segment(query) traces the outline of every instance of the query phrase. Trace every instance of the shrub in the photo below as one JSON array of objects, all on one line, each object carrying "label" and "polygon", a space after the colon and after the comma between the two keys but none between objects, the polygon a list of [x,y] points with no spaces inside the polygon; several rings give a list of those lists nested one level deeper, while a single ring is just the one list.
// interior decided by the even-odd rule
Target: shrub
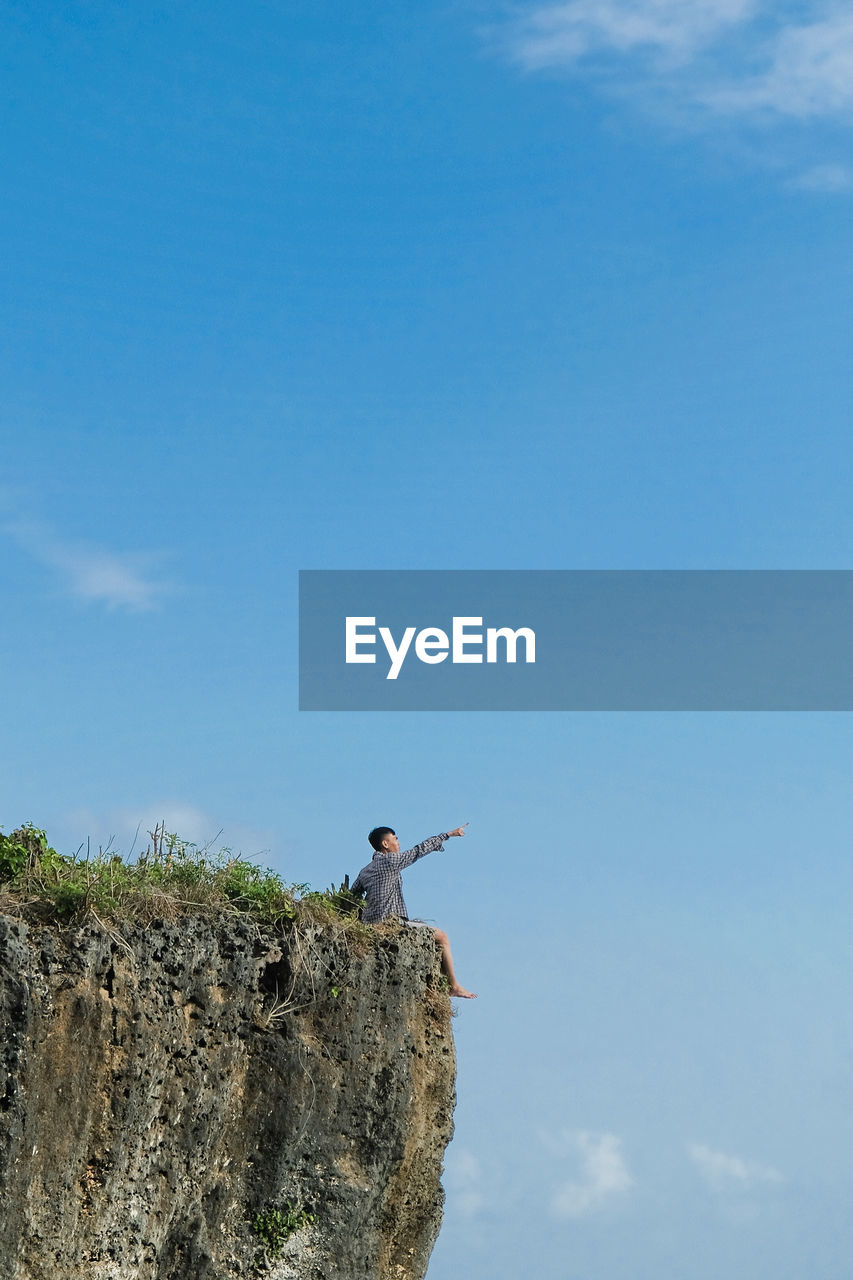
[{"label": "shrub", "polygon": [[288,1202],[281,1208],[272,1208],[256,1215],[252,1223],[252,1230],[271,1257],[278,1257],[281,1253],[285,1242],[297,1231],[316,1222],[316,1215],[308,1212],[301,1206],[294,1206]]},{"label": "shrub", "polygon": [[26,873],[38,876],[55,872],[67,861],[47,844],[46,832],[36,828],[29,822],[6,836],[0,832],[0,881],[9,881]]}]

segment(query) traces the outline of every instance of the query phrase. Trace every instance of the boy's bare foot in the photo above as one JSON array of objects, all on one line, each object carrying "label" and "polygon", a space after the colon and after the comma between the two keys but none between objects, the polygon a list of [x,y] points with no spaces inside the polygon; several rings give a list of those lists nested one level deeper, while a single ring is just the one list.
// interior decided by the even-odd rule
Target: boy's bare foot
[{"label": "boy's bare foot", "polygon": [[477,998],[477,994],[469,991],[457,984],[451,985],[450,994],[452,997],[467,998]]}]

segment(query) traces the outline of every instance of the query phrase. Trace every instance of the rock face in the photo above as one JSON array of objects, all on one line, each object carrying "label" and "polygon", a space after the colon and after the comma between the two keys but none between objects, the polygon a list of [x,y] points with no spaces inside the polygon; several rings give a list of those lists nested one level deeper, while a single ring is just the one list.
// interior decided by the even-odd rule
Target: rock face
[{"label": "rock face", "polygon": [[[172,923],[122,924],[120,933],[95,920],[81,927],[39,925],[0,915],[0,1280],[237,1280],[260,1275],[286,1280],[422,1280],[440,1223],[443,1194],[439,1180],[443,1153],[452,1133],[455,1065],[447,996],[440,989],[435,947],[426,931],[384,926],[364,954],[356,954],[344,931],[331,925],[294,925],[284,937],[261,932],[245,918],[191,916]],[[259,1239],[256,1215],[299,1210],[301,1226],[276,1248]]]}]

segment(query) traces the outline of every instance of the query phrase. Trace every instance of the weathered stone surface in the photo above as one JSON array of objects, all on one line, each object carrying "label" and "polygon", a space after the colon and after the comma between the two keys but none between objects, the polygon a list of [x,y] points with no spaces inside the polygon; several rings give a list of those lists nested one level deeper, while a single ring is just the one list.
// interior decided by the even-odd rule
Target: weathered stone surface
[{"label": "weathered stone surface", "polygon": [[[343,932],[327,926],[295,927],[285,938],[261,933],[244,919],[194,916],[173,923],[129,924],[112,933],[95,921],[79,927],[42,926],[0,916],[0,1280],[241,1280],[262,1271],[277,1280],[421,1280],[440,1222],[443,1195],[439,1178],[444,1150],[452,1132],[454,1057],[447,997],[439,990],[434,943],[425,931],[388,928],[365,957],[353,954]],[[293,1234],[276,1260],[266,1257],[250,1227],[255,1214],[290,1202],[316,1215],[316,1222]]]}]

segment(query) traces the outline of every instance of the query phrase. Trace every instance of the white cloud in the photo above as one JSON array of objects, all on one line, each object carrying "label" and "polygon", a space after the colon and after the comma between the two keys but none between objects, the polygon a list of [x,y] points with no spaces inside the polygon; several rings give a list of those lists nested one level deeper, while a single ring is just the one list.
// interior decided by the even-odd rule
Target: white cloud
[{"label": "white cloud", "polygon": [[149,833],[162,822],[167,833],[174,833],[181,839],[203,847],[209,844],[214,852],[226,846],[236,855],[265,864],[276,839],[275,832],[261,830],[241,822],[220,821],[196,806],[176,799],[162,799],[157,801],[112,808],[99,812],[83,807],[61,814],[49,833],[53,843],[64,852],[74,852],[81,844],[85,850],[87,840],[93,853],[110,843],[111,849],[126,856],[132,851],[137,856],[149,843]]},{"label": "white cloud", "polygon": [[572,64],[587,56],[605,52],[623,55],[638,53],[669,65],[683,64],[731,28],[747,21],[757,9],[757,0],[572,0],[568,3],[537,6],[526,15],[516,28],[513,53],[520,63],[531,69]]},{"label": "white cloud", "polygon": [[853,169],[845,165],[837,164],[818,164],[806,169],[791,179],[788,184],[793,189],[826,193],[853,191]]},{"label": "white cloud", "polygon": [[750,1189],[760,1184],[778,1183],[784,1180],[782,1174],[774,1168],[757,1162],[744,1160],[740,1157],[713,1150],[705,1145],[693,1143],[687,1149],[690,1158],[703,1178],[715,1190]]},{"label": "white cloud", "polygon": [[73,595],[87,602],[104,604],[110,609],[125,609],[131,612],[148,612],[158,607],[165,595],[173,589],[165,580],[157,578],[153,572],[153,556],[141,553],[118,553],[89,544],[63,539],[47,526],[36,522],[12,521],[3,525],[3,531],[38,562],[59,572],[66,589]]},{"label": "white cloud", "polygon": [[560,1186],[552,1197],[551,1208],[558,1217],[580,1218],[601,1209],[614,1195],[618,1196],[631,1188],[634,1182],[622,1153],[620,1139],[613,1134],[580,1131],[562,1134],[565,1147],[578,1158],[579,1177]]},{"label": "white cloud", "polygon": [[472,1153],[464,1149],[450,1150],[444,1175],[444,1181],[449,1199],[456,1211],[467,1217],[472,1217],[484,1206],[485,1198],[482,1189],[482,1173],[480,1163]]},{"label": "white cloud", "polygon": [[765,49],[766,68],[757,75],[743,77],[739,81],[720,87],[708,96],[708,103],[717,110],[738,112],[761,111],[799,118],[828,117],[851,118],[853,111],[853,15],[843,12],[813,23],[783,27]]},{"label": "white cloud", "polygon": [[177,834],[181,839],[203,846],[212,841],[217,846],[225,841],[219,839],[221,827],[215,820],[195,806],[178,801],[167,800],[112,809],[100,814],[84,808],[76,809],[63,816],[62,825],[71,835],[76,847],[82,841],[90,840],[93,851],[112,841],[111,848],[126,855],[133,849],[134,855],[142,852],[149,843],[149,833],[162,822],[166,832]]},{"label": "white cloud", "polygon": [[566,0],[522,8],[508,27],[504,44],[511,59],[529,71],[560,67],[573,76],[591,75],[614,91],[671,103],[713,119],[743,120],[764,125],[774,122],[830,120],[853,125],[853,16],[849,6],[812,0],[793,5],[763,0]]}]

